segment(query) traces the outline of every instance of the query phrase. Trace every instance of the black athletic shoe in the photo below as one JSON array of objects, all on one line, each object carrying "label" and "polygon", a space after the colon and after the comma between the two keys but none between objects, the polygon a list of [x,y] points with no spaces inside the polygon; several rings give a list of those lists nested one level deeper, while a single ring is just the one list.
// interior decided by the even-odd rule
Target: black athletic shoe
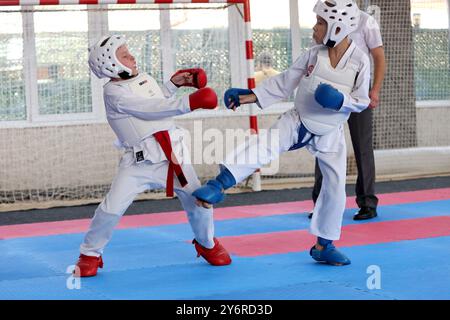
[{"label": "black athletic shoe", "polygon": [[362,207],[358,212],[358,213],[354,215],[353,220],[364,220],[371,219],[377,217],[377,213],[376,208]]}]

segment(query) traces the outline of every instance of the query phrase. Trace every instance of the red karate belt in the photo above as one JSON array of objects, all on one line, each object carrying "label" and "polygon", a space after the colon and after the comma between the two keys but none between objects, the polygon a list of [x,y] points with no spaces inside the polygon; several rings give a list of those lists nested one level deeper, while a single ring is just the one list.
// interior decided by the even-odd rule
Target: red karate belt
[{"label": "red karate belt", "polygon": [[177,159],[173,152],[170,138],[169,134],[167,130],[154,133],[153,135],[161,147],[165,155],[169,162],[168,173],[167,171],[166,194],[167,197],[174,197],[174,172],[176,176],[182,187],[186,186],[188,184],[187,180]]}]

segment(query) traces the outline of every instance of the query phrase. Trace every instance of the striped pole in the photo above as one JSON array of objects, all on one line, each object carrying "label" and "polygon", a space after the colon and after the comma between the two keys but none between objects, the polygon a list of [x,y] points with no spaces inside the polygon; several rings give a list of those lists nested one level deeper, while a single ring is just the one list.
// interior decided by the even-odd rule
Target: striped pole
[{"label": "striped pole", "polygon": [[[254,56],[252,34],[251,22],[250,7],[250,0],[243,1],[244,11],[245,35],[245,43],[247,66],[247,73],[248,77],[247,81],[248,89],[253,89],[257,86],[255,85],[254,68]],[[250,114],[249,118],[250,122],[250,127],[252,134],[258,134],[258,126],[256,108],[257,108],[255,104],[250,105]],[[261,173],[259,169],[252,175],[252,191],[261,191]]]}]

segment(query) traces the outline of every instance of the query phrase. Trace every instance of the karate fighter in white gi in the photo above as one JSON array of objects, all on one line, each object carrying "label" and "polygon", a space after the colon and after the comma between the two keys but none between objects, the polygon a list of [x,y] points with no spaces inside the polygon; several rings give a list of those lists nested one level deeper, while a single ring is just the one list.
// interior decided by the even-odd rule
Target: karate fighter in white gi
[{"label": "karate fighter in white gi", "polygon": [[[103,268],[102,256],[104,248],[111,239],[113,230],[126,210],[138,194],[148,189],[165,188],[168,196],[172,196],[175,191],[186,213],[195,237],[193,241],[197,254],[213,265],[227,265],[232,262],[228,253],[214,236],[213,211],[197,205],[192,192],[201,186],[200,182],[190,162],[186,162],[190,155],[183,141],[184,129],[177,127],[174,123],[172,117],[193,111],[200,108],[213,109],[217,106],[217,95],[211,88],[205,87],[208,79],[203,69],[189,69],[177,71],[161,89],[151,76],[145,73],[139,73],[134,56],[129,52],[124,38],[117,35],[108,37],[104,37],[89,49],[89,65],[92,72],[99,78],[111,78],[104,86],[104,100],[108,122],[118,138],[117,144],[125,150],[120,162],[117,174],[108,193],[96,210],[89,229],[80,248],[81,253],[75,271],[83,277],[96,275],[98,267]],[[180,86],[191,86],[199,89],[193,93],[177,99],[171,98]]]},{"label": "karate fighter in white gi", "polygon": [[[313,29],[313,37],[319,45],[313,47],[299,58],[287,71],[266,80],[254,90],[232,88],[226,91],[224,99],[227,107],[234,109],[245,103],[256,103],[263,109],[281,100],[286,99],[297,90],[293,109],[283,114],[266,134],[255,135],[226,157],[220,166],[221,172],[216,178],[197,190],[193,194],[205,208],[223,200],[225,190],[240,182],[255,171],[278,157],[281,153],[304,147],[317,158],[323,177],[322,188],[315,206],[310,228],[310,232],[319,238],[310,251],[310,255],[317,261],[334,265],[350,265],[350,260],[333,245],[333,240],[340,240],[342,221],[346,200],[345,186],[346,178],[346,146],[344,132],[344,124],[352,112],[360,112],[368,107],[370,100],[368,95],[370,74],[368,56],[348,39],[348,35],[357,28],[361,12],[353,0],[319,0],[313,9],[317,16],[317,22]],[[266,142],[275,136],[274,129],[278,132],[279,142],[275,144]],[[246,161],[252,157],[257,154],[256,161]]]}]

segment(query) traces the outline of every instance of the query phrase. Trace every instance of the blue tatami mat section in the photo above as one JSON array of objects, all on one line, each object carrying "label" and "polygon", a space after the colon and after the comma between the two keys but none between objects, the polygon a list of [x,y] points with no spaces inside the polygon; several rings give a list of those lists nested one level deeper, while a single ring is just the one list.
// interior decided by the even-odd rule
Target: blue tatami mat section
[{"label": "blue tatami mat section", "polygon": [[[370,299],[450,299],[450,237],[439,237],[342,248],[351,259],[353,264],[343,267],[335,267],[315,263],[306,251],[284,254],[244,257],[233,256],[233,264],[223,267],[214,267],[197,257],[190,241],[192,234],[188,224],[173,225],[116,230],[113,239],[106,249],[104,256],[105,266],[96,277],[80,279],[80,289],[70,289],[73,280],[67,270],[77,259],[79,246],[84,234],[67,234],[28,238],[0,240],[0,299],[213,299]],[[293,214],[256,218],[216,221],[216,236],[241,235],[303,229],[308,229],[309,221],[305,214]],[[404,219],[415,219],[450,215],[450,201],[433,201],[421,203],[396,205],[379,207],[379,217],[362,223],[386,222]],[[379,270],[379,288],[371,288],[372,268]],[[355,210],[346,210],[344,224],[356,224],[351,218]]]}]

